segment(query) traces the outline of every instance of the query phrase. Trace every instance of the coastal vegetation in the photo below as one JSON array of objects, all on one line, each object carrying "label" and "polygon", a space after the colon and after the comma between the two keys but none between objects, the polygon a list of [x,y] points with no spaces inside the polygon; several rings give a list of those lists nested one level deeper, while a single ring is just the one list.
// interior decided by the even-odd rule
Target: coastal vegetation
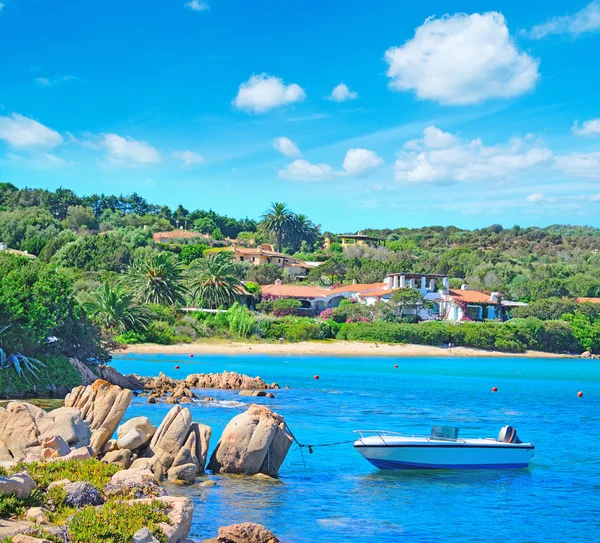
[{"label": "coastal vegetation", "polygon": [[[212,337],[267,341],[292,341],[338,339],[433,345],[450,344],[518,352],[529,349],[558,352],[600,352],[600,305],[576,300],[600,296],[600,228],[557,225],[544,228],[503,228],[497,225],[471,231],[450,226],[413,229],[365,230],[365,234],[381,239],[380,246],[342,245],[342,235],[322,231],[306,215],[292,211],[285,203],[275,202],[263,213],[260,220],[231,218],[215,212],[153,205],[135,193],[128,196],[93,195],[81,197],[69,190],[19,189],[7,182],[0,184],[0,239],[11,251],[0,251],[0,321],[3,358],[15,353],[41,363],[13,365],[0,371],[0,388],[18,394],[27,390],[50,391],[56,372],[63,371],[69,387],[77,384],[77,375],[67,369],[69,356],[91,363],[108,360],[110,351],[120,344],[151,343],[187,343]],[[260,285],[296,281],[273,262],[259,265],[233,259],[231,246],[252,247],[269,242],[284,253],[307,262],[317,262],[302,284],[322,286],[380,282],[387,273],[402,272],[448,275],[451,289],[467,283],[469,288],[501,292],[505,298],[529,303],[513,309],[510,322],[421,323],[404,309],[428,304],[416,290],[397,290],[389,303],[366,305],[347,302],[312,316],[297,299],[262,295]],[[178,234],[172,239],[155,235]]]}]

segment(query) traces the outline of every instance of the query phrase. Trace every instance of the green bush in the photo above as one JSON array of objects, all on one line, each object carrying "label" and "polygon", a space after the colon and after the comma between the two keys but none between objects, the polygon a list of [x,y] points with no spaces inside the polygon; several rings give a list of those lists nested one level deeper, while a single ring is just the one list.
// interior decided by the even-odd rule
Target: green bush
[{"label": "green bush", "polygon": [[264,326],[264,321],[259,322],[259,326],[266,339],[275,339],[283,338],[288,341],[292,342],[329,339],[334,337],[334,333],[331,326],[328,321],[323,321],[319,319],[314,319],[299,317],[286,317],[270,321],[268,327]]},{"label": "green bush", "polygon": [[184,331],[180,328],[179,330],[168,323],[163,321],[153,321],[147,328],[145,334],[147,341],[151,343],[155,343],[163,345],[169,345],[179,343],[191,343],[194,338],[184,333]]},{"label": "green bush", "polygon": [[46,489],[50,483],[65,479],[76,481],[88,482],[98,489],[102,489],[121,468],[113,464],[109,464],[93,459],[86,460],[64,460],[48,463],[43,463],[35,462],[27,464],[20,463],[16,467],[12,468],[11,473],[16,473],[22,471],[27,471],[32,478],[37,484],[40,489]]},{"label": "green bush", "polygon": [[227,312],[229,323],[229,330],[232,335],[242,338],[246,338],[251,335],[255,326],[255,323],[253,315],[250,311],[238,303],[236,302]]},{"label": "green bush", "polygon": [[118,343],[127,345],[134,344],[139,344],[146,343],[147,339],[146,334],[130,330],[118,335],[113,339]]}]

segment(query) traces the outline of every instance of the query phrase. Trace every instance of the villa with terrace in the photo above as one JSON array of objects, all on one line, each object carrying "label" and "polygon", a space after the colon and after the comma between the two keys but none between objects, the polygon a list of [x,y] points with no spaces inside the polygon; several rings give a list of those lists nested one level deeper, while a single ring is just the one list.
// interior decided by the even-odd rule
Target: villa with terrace
[{"label": "villa with terrace", "polygon": [[404,315],[416,315],[422,320],[434,320],[441,319],[453,321],[473,320],[477,321],[503,319],[508,318],[510,308],[527,304],[503,300],[500,294],[496,292],[489,293],[468,289],[464,284],[460,290],[450,290],[447,276],[434,274],[392,273],[386,276],[382,282],[370,284],[355,284],[336,287],[326,287],[291,284],[283,284],[280,280],[274,284],[261,287],[263,296],[278,298],[291,298],[299,300],[302,305],[301,310],[311,314],[318,314],[326,309],[338,307],[343,299],[352,299],[367,305],[372,305],[378,302],[390,302],[393,294],[397,289],[412,288],[420,292],[426,304],[418,306],[404,308]]}]

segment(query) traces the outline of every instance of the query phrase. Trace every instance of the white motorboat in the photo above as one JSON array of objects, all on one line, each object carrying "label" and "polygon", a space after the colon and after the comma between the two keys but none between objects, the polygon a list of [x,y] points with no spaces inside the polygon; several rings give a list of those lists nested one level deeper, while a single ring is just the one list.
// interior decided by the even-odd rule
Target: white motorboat
[{"label": "white motorboat", "polygon": [[401,469],[408,470],[435,469],[481,469],[524,468],[528,467],[534,452],[534,443],[521,443],[513,427],[507,426],[502,428],[497,439],[491,438],[458,438],[458,428],[433,426],[431,436],[408,436],[400,433],[376,430],[356,430],[361,437],[354,442],[354,448],[373,465],[381,469]]}]

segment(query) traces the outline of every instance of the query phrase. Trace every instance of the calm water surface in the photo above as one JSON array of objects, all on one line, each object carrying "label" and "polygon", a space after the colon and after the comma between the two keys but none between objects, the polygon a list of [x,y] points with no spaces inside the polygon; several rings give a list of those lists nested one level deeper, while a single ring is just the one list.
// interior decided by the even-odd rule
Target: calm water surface
[{"label": "calm water surface", "polygon": [[[215,403],[189,405],[195,420],[213,427],[212,451],[226,423],[249,404],[260,401],[283,415],[300,442],[315,444],[351,440],[356,428],[377,428],[425,434],[433,423],[460,426],[462,437],[495,437],[503,424],[515,426],[522,441],[534,441],[537,451],[530,469],[493,471],[386,472],[375,469],[347,444],[318,448],[310,456],[293,446],[280,471],[281,482],[267,482],[236,477],[206,476],[217,481],[218,487],[175,487],[174,492],[186,492],[195,502],[195,520],[190,537],[201,540],[216,535],[219,526],[246,521],[263,523],[287,543],[485,541],[496,539],[524,542],[567,541],[600,541],[600,363],[596,361],[563,359],[363,358],[236,356],[131,355],[114,357],[114,366],[121,372],[182,377],[190,373],[233,370],[291,386],[291,390],[277,390],[275,400],[241,397],[234,391],[199,391],[201,395],[216,398]],[[145,415],[158,425],[171,405],[147,405],[144,398],[135,398],[125,417]],[[580,389],[585,397],[576,398]]]}]

